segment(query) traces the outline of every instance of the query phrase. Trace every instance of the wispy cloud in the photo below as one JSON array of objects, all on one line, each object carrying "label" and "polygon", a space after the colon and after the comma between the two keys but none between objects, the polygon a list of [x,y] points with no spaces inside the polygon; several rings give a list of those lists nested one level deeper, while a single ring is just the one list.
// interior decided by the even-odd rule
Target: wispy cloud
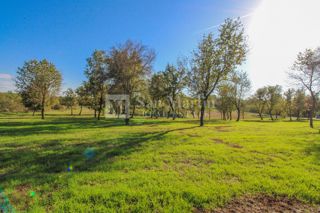
[{"label": "wispy cloud", "polygon": [[4,73],[0,73],[0,79],[13,79],[13,76],[9,74]]},{"label": "wispy cloud", "polygon": [[0,73],[0,92],[14,91],[15,90],[14,77],[12,75],[5,73]]},{"label": "wispy cloud", "polygon": [[[196,32],[196,34],[202,33],[205,32],[216,29],[224,23],[222,21],[221,23],[205,28]],[[241,19],[245,19],[253,15],[252,11],[251,13],[246,14],[242,16],[235,18],[233,19],[235,20],[239,18]]]}]

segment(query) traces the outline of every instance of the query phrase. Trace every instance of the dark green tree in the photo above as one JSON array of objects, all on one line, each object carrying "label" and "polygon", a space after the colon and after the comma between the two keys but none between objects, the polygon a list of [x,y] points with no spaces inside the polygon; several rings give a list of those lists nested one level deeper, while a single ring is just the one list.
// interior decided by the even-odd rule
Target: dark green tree
[{"label": "dark green tree", "polygon": [[44,59],[40,61],[32,60],[25,62],[21,68],[18,68],[16,81],[16,85],[17,91],[21,94],[25,104],[27,108],[31,105],[35,106],[40,106],[41,112],[41,118],[44,119],[45,117],[45,106],[49,104],[52,97],[56,96],[60,90],[62,79],[61,73],[59,72],[53,64]]}]

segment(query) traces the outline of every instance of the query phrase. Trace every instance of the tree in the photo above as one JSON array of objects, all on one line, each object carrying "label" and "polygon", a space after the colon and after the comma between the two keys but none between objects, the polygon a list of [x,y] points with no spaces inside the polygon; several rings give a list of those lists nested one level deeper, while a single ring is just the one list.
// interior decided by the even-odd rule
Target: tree
[{"label": "tree", "polygon": [[165,98],[164,84],[165,84],[163,73],[159,72],[161,73],[157,73],[153,74],[150,81],[148,90],[150,95],[151,101],[151,117],[153,117],[153,115],[157,114],[159,110],[158,108],[159,106],[159,102]]},{"label": "tree", "polygon": [[263,114],[265,110],[265,107],[267,103],[267,88],[265,87],[261,88],[259,88],[251,99],[251,100],[255,106],[256,109],[258,113],[261,120],[263,120]]},{"label": "tree", "polygon": [[135,43],[129,40],[125,44],[112,48],[108,56],[108,62],[110,73],[110,77],[113,83],[110,89],[110,93],[119,94],[124,94],[129,95],[129,98],[132,103],[135,103],[134,98],[134,94],[141,92],[141,85],[144,84],[147,75],[149,75],[152,69],[152,65],[155,58],[155,54],[153,50],[140,43]]},{"label": "tree", "polygon": [[100,50],[95,50],[90,58],[87,59],[87,66],[85,72],[85,74],[88,79],[87,83],[86,81],[87,87],[87,91],[92,95],[93,99],[92,106],[95,111],[95,116],[96,118],[96,113],[98,110],[98,115],[97,117],[99,121],[100,119],[101,113],[105,102],[105,98],[107,91],[107,82],[109,75],[109,67],[107,63],[107,58],[105,52]]},{"label": "tree", "polygon": [[308,90],[311,98],[311,105],[309,111],[309,124],[312,129],[314,126],[313,121],[313,117],[315,113],[317,96],[320,94],[320,48],[314,49],[316,50],[307,49],[303,52],[299,53],[296,60],[293,65],[290,74],[289,72],[289,77],[295,81],[299,86],[302,86]]},{"label": "tree", "polygon": [[177,103],[176,103],[179,93],[181,93],[183,88],[186,84],[186,72],[184,66],[180,63],[177,69],[174,65],[172,65],[168,64],[165,70],[162,74],[163,74],[164,90],[164,94],[168,100],[169,105],[172,113],[172,117],[174,121],[176,117],[176,109]]},{"label": "tree", "polygon": [[51,98],[57,95],[60,89],[61,85],[62,77],[60,72],[56,68],[53,64],[44,59],[40,61],[35,60],[31,60],[24,63],[23,67],[19,68],[17,72],[16,84],[17,90],[22,97],[28,99],[23,102],[28,104],[28,101],[34,105],[39,105],[41,109],[41,118],[44,119],[45,106],[49,103]]},{"label": "tree", "polygon": [[271,120],[274,120],[273,116],[273,112],[275,108],[275,107],[279,102],[280,101],[282,96],[281,95],[281,90],[282,90],[281,86],[277,85],[275,86],[267,86],[266,89],[267,90],[266,97],[266,101],[267,111],[269,115]]},{"label": "tree", "polygon": [[23,105],[21,96],[19,94],[10,92],[2,93],[0,91],[0,112],[21,112],[25,111],[25,109]]},{"label": "tree", "polygon": [[293,101],[295,90],[293,89],[288,89],[284,94],[285,97],[286,109],[287,114],[289,115],[290,121],[292,121],[293,105]]},{"label": "tree", "polygon": [[68,88],[64,93],[65,96],[62,99],[62,104],[66,106],[68,107],[66,108],[70,108],[71,112],[71,115],[73,115],[73,107],[76,105],[77,101],[77,97],[75,92],[70,88]]},{"label": "tree", "polygon": [[228,120],[226,119],[232,120],[232,112],[234,109],[234,89],[230,82],[226,82],[224,83],[219,85],[218,88],[218,96],[216,97],[215,106],[221,113],[223,121],[224,120]]},{"label": "tree", "polygon": [[302,89],[298,89],[295,93],[294,95],[293,102],[295,114],[297,118],[297,120],[300,120],[301,115],[305,108],[305,91]]},{"label": "tree", "polygon": [[231,88],[233,99],[234,104],[237,111],[237,121],[239,121],[240,120],[241,110],[243,103],[244,98],[250,90],[251,86],[251,83],[246,72],[240,71],[236,72],[234,72],[231,77],[231,81],[232,85],[231,84],[232,90]]},{"label": "tree", "polygon": [[189,77],[189,85],[191,92],[195,95],[200,97],[201,106],[200,113],[200,126],[204,126],[204,116],[206,105],[208,98],[216,88],[219,83],[223,79],[233,70],[245,60],[247,50],[246,39],[245,39],[243,26],[239,19],[236,20],[228,19],[222,25],[219,30],[219,37],[214,40],[212,34],[209,34],[203,38],[193,56],[191,63],[191,69],[188,75]]},{"label": "tree", "polygon": [[83,114],[82,113],[83,106],[90,106],[91,100],[89,93],[88,95],[88,90],[86,85],[84,82],[84,84],[80,86],[75,90],[76,96],[77,101],[80,107],[79,115]]}]

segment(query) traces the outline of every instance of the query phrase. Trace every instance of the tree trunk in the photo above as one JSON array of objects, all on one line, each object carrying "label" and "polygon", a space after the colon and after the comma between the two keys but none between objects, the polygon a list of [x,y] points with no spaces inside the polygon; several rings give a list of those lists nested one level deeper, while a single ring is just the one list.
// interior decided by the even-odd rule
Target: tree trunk
[{"label": "tree trunk", "polygon": [[71,115],[73,115],[73,107],[71,105]]},{"label": "tree trunk", "polygon": [[94,118],[98,117],[97,116],[97,111],[98,110],[94,109]]},{"label": "tree trunk", "polygon": [[103,96],[101,92],[99,103],[98,116],[98,120],[100,120],[101,113],[103,104]]},{"label": "tree trunk", "polygon": [[232,120],[232,111],[230,111],[229,114],[229,119]]},{"label": "tree trunk", "polygon": [[36,111],[35,107],[33,110],[33,112],[32,116],[34,116]]},{"label": "tree trunk", "polygon": [[237,108],[237,120],[235,121],[239,121],[240,120],[240,116],[241,112],[240,108]]},{"label": "tree trunk", "polygon": [[204,118],[205,108],[205,104],[206,100],[201,100],[201,104],[200,115],[200,126],[204,126]]},{"label": "tree trunk", "polygon": [[274,120],[272,114],[271,110],[270,112],[269,110],[269,115],[271,120]]},{"label": "tree trunk", "polygon": [[136,105],[134,103],[133,108],[131,118],[133,118],[135,113]]},{"label": "tree trunk", "polygon": [[41,119],[42,119],[46,118],[44,117],[44,113],[45,109],[44,110],[45,104],[45,99],[44,95],[42,99],[41,112]]},{"label": "tree trunk", "polygon": [[309,122],[310,128],[314,128],[313,121],[313,110],[310,110],[309,118]]},{"label": "tree trunk", "polygon": [[260,119],[263,120],[263,117],[261,112],[258,112]]},{"label": "tree trunk", "polygon": [[80,109],[79,116],[81,116],[82,112],[82,110],[83,106],[81,104]]},{"label": "tree trunk", "polygon": [[314,128],[313,122],[313,118],[316,105],[316,99],[314,95],[312,94],[314,93],[311,93],[312,101],[312,105],[310,110],[309,119],[309,123],[311,128]]}]

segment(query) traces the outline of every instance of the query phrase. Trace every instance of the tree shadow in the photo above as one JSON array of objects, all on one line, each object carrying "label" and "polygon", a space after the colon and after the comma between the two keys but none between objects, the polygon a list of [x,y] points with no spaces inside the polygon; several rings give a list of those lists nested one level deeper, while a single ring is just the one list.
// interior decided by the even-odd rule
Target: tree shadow
[{"label": "tree shadow", "polygon": [[[157,132],[139,133],[131,133],[118,138],[102,140],[93,142],[66,144],[62,141],[56,140],[51,140],[33,147],[20,147],[12,149],[4,149],[0,150],[0,171],[7,171],[0,175],[1,181],[5,183],[11,180],[14,180],[20,183],[46,184],[58,177],[53,174],[60,174],[68,172],[68,168],[71,164],[76,172],[83,172],[99,170],[99,166],[104,165],[109,165],[107,170],[110,171],[114,162],[116,157],[120,156],[124,157],[129,155],[134,152],[141,150],[144,143],[149,143],[156,140],[162,140],[169,132],[179,131],[197,128],[195,125],[194,127],[180,128]],[[94,150],[93,156],[89,157],[85,154],[88,149]]]}]

